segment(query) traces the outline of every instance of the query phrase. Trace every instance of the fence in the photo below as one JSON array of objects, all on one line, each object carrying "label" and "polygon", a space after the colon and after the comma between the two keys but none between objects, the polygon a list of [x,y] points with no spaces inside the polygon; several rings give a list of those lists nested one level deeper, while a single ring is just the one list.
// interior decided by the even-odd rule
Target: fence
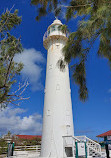
[{"label": "fence", "polygon": [[[20,156],[25,155],[29,154],[30,156],[30,152],[32,154],[34,154],[38,156],[40,155],[41,147],[40,145],[36,145],[32,146],[15,146],[14,149],[14,156],[22,155]],[[4,151],[6,151],[0,154],[6,154],[7,152],[7,147],[0,147],[0,149],[1,149]],[[3,150],[3,149],[4,149],[5,150]]]}]

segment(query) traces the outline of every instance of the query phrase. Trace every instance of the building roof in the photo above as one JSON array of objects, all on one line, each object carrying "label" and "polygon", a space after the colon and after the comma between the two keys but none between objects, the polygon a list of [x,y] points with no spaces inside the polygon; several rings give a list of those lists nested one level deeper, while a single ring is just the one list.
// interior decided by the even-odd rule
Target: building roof
[{"label": "building roof", "polygon": [[108,131],[99,135],[96,136],[99,137],[111,136],[111,130]]},{"label": "building roof", "polygon": [[32,139],[37,138],[41,138],[41,136],[39,135],[15,135],[19,138],[24,139]]}]

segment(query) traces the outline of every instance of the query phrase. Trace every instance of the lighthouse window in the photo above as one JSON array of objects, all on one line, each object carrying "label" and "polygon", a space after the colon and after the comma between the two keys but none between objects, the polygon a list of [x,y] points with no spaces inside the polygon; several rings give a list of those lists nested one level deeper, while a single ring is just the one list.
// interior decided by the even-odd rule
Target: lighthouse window
[{"label": "lighthouse window", "polygon": [[51,29],[52,32],[55,31],[55,26],[52,26]]},{"label": "lighthouse window", "polygon": [[53,64],[49,65],[49,70],[52,69],[52,65]]},{"label": "lighthouse window", "polygon": [[56,44],[56,47],[59,48],[59,44]]},{"label": "lighthouse window", "polygon": [[50,116],[50,110],[47,110],[47,116]]},{"label": "lighthouse window", "polygon": [[59,30],[57,31],[61,31],[61,25],[59,25],[57,29]]},{"label": "lighthouse window", "polygon": [[68,109],[66,112],[66,116],[70,116],[70,113]]},{"label": "lighthouse window", "polygon": [[48,31],[48,36],[50,33],[50,28]]},{"label": "lighthouse window", "polygon": [[57,83],[56,90],[60,90],[60,85],[58,84]]}]

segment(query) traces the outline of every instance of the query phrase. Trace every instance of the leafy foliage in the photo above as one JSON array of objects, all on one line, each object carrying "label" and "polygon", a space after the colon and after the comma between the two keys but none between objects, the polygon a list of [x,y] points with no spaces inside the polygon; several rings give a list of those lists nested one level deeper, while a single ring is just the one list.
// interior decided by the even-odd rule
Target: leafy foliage
[{"label": "leafy foliage", "polygon": [[2,13],[2,15],[0,17],[0,34],[1,32],[3,36],[6,32],[7,31],[8,31],[16,27],[17,24],[18,26],[21,22],[21,17],[18,16],[18,10],[15,10],[14,13],[11,13],[11,10],[8,10],[7,8],[6,12]]},{"label": "leafy foliage", "polygon": [[41,17],[47,15],[48,13],[53,11],[56,17],[61,11],[61,7],[58,6],[58,3],[59,5],[62,1],[66,1],[65,0],[59,1],[61,0],[57,1],[59,0],[44,0],[46,1],[42,0],[31,0],[31,4],[34,5],[38,6],[37,11],[38,9],[38,14],[36,18],[36,20],[40,20]]},{"label": "leafy foliage", "polygon": [[1,106],[5,106],[9,103],[14,101],[13,96],[14,98],[14,93],[10,94],[11,88],[12,90],[12,86],[16,81],[16,76],[21,73],[20,72],[23,67],[23,64],[21,63],[15,63],[14,60],[14,56],[18,53],[19,53],[23,50],[19,37],[18,39],[8,32],[17,26],[21,23],[21,17],[18,16],[18,10],[16,10],[12,13],[11,14],[11,10],[6,10],[0,17],[0,36],[1,34],[0,41],[0,104]]},{"label": "leafy foliage", "polygon": [[[48,12],[49,14],[49,9],[54,12],[54,6],[56,6],[55,10],[59,8],[60,12],[61,11],[65,8],[66,8],[65,17],[66,15],[66,20],[68,21],[72,18],[76,18],[80,16],[81,21],[79,21],[77,31],[70,34],[69,38],[63,50],[65,58],[65,61],[68,63],[73,59],[78,62],[76,64],[72,66],[73,70],[73,76],[75,83],[79,85],[79,95],[81,100],[84,101],[86,100],[88,96],[88,92],[86,84],[86,66],[87,56],[95,41],[99,39],[99,48],[97,52],[97,54],[101,57],[107,58],[111,68],[111,19],[110,21],[111,13],[111,0],[77,0],[63,1],[55,0],[57,1],[49,0],[45,1],[39,0],[33,0],[30,2],[34,5],[43,7],[44,5],[45,7],[45,16]],[[44,15],[39,12],[39,9],[38,12],[38,20]]]},{"label": "leafy foliage", "polygon": [[1,146],[0,151],[0,155],[5,153],[6,154],[8,146],[6,141],[4,139],[0,139],[0,148]]},{"label": "leafy foliage", "polygon": [[28,146],[37,145],[41,145],[41,138],[25,139],[13,137],[12,140],[13,143],[14,141],[16,147],[17,146]]},{"label": "leafy foliage", "polygon": [[41,143],[41,139],[39,138],[35,138],[30,140],[26,139],[21,139],[21,140],[23,143],[23,145],[28,146],[36,145],[40,145]]},{"label": "leafy foliage", "polygon": [[69,30],[67,26],[68,25],[60,25],[59,28],[62,32],[66,34],[67,32],[68,34]]}]

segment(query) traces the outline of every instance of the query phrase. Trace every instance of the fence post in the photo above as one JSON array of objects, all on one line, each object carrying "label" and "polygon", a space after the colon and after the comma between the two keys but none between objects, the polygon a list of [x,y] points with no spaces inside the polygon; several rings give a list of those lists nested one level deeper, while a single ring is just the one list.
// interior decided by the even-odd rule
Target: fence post
[{"label": "fence post", "polygon": [[87,146],[85,141],[85,148],[86,158],[87,158]]},{"label": "fence post", "polygon": [[76,158],[78,158],[78,147],[77,142],[75,142],[76,150]]}]

